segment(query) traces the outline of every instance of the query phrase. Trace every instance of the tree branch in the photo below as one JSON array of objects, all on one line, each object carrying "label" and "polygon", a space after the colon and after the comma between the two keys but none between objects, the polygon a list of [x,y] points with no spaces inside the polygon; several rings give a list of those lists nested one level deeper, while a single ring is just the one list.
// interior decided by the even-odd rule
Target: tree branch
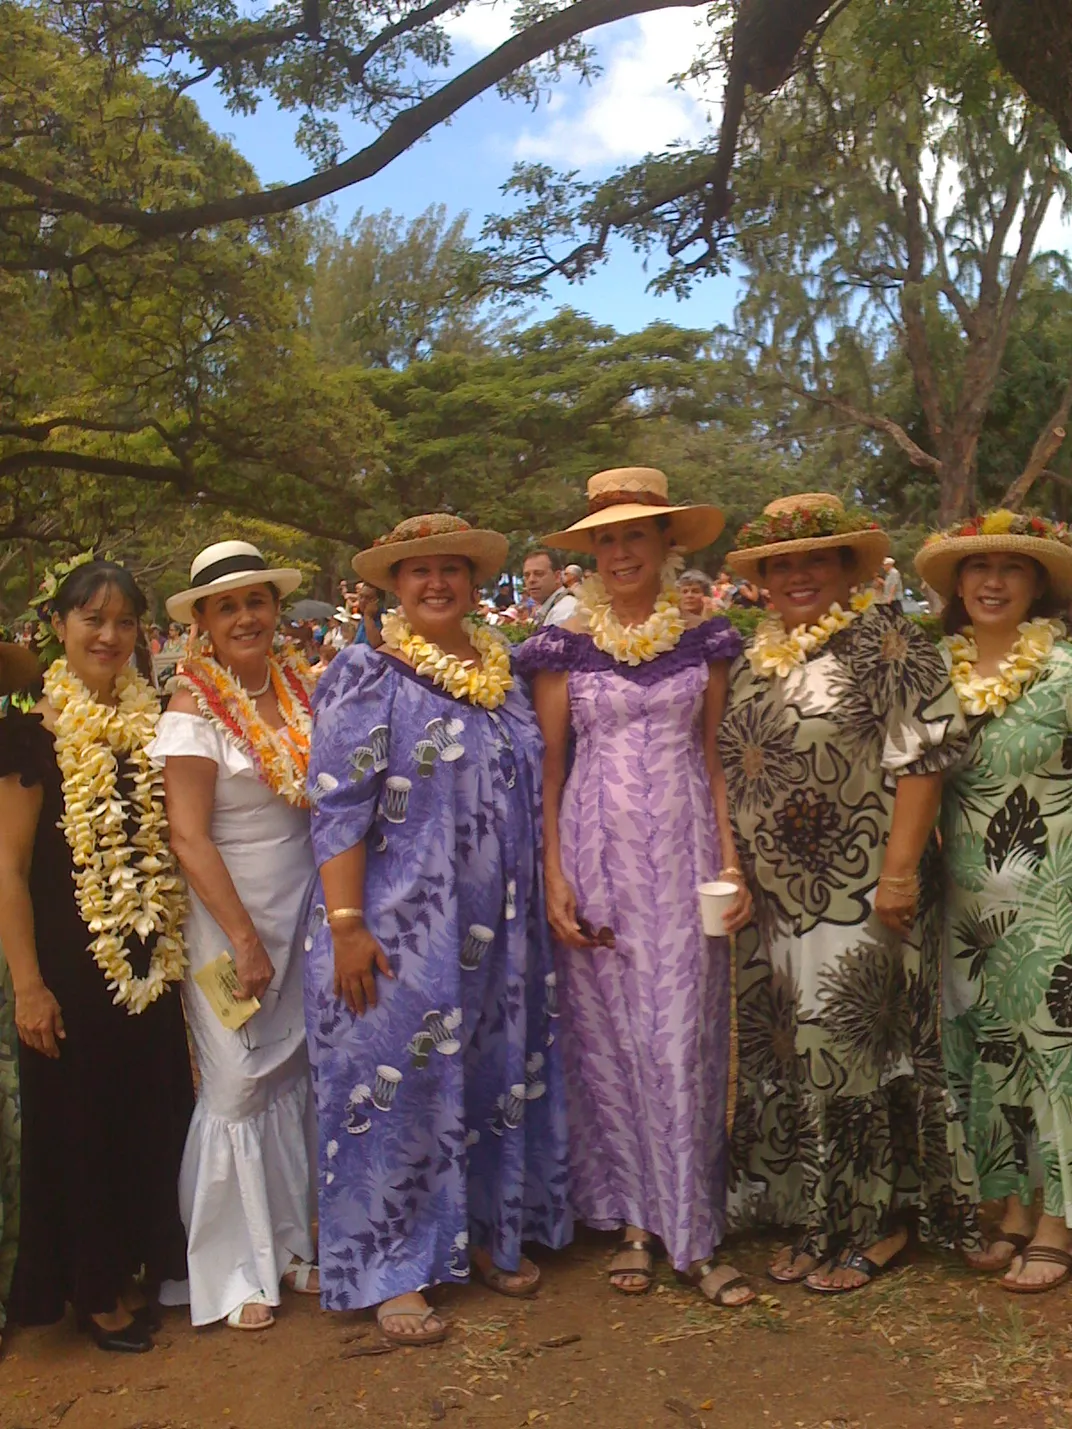
[{"label": "tree branch", "polygon": [[919,446],[898,423],[887,417],[865,412],[835,396],[808,391],[783,381],[783,387],[806,400],[829,408],[849,418],[855,423],[890,437],[907,456],[914,467],[940,474],[942,470],[942,462]]},{"label": "tree branch", "polygon": [[1049,462],[1061,445],[1066,435],[1065,425],[1072,411],[1072,379],[1070,379],[1064,390],[1056,410],[1036,440],[1024,471],[1009,487],[1001,504],[1013,510],[1019,510],[1034,482],[1045,473]]}]

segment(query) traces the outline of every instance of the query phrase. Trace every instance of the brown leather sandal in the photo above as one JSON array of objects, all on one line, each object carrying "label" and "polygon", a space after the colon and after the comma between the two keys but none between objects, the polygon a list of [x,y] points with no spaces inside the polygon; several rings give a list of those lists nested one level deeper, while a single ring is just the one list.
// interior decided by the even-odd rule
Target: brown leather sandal
[{"label": "brown leather sandal", "polygon": [[[695,1269],[679,1274],[680,1278],[699,1290],[709,1302],[721,1308],[740,1309],[754,1302],[757,1297],[744,1276],[727,1266],[719,1266],[708,1260],[699,1264]],[[739,1289],[749,1290],[747,1298],[739,1300],[727,1300],[727,1293]],[[721,1280],[712,1288],[709,1284],[710,1279],[728,1271],[729,1278]]]},{"label": "brown leather sandal", "polygon": [[1042,1246],[1029,1246],[1023,1253],[1021,1259],[1023,1267],[1031,1263],[1044,1263],[1062,1266],[1062,1273],[1053,1280],[1031,1284],[1020,1284],[1003,1278],[1000,1282],[1002,1289],[1010,1293],[1023,1295],[1046,1293],[1059,1287],[1067,1281],[1072,1273],[1072,1254],[1054,1247]]},{"label": "brown leather sandal", "polygon": [[[615,1254],[607,1271],[613,1289],[623,1295],[641,1295],[649,1292],[655,1277],[653,1243],[650,1237],[645,1239],[625,1239]],[[615,1277],[629,1276],[644,1280],[643,1284],[635,1286],[623,1286],[615,1282]],[[624,1265],[619,1263],[625,1258],[635,1259],[641,1256],[641,1264]]]}]

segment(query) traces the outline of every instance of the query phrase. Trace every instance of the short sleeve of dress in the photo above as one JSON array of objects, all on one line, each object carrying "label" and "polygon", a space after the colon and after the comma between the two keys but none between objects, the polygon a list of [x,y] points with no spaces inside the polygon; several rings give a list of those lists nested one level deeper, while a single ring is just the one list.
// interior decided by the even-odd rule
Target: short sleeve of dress
[{"label": "short sleeve of dress", "polygon": [[43,784],[55,763],[52,740],[40,715],[23,713],[13,708],[0,721],[0,778],[18,774],[21,786],[29,788]]},{"label": "short sleeve of dress", "polygon": [[726,618],[716,616],[706,621],[698,628],[703,637],[703,644],[706,663],[710,664],[723,660],[733,662],[743,651],[743,641],[739,633]]},{"label": "short sleeve of dress", "polygon": [[512,670],[515,676],[529,682],[541,671],[560,672],[567,671],[575,667],[577,660],[576,644],[580,637],[555,625],[546,625],[543,629],[513,649],[511,656]]},{"label": "short sleeve of dress", "polygon": [[968,737],[966,722],[958,698],[950,682],[948,665],[941,651],[923,631],[893,606],[876,607],[866,618],[871,657],[876,661],[888,711],[881,767],[895,776],[943,772],[960,762],[967,749]]},{"label": "short sleeve of dress", "polygon": [[193,756],[207,759],[217,764],[221,777],[254,773],[252,760],[210,722],[201,716],[179,711],[165,711],[158,722],[156,735],[147,747],[147,752],[156,765],[163,765],[168,757]]},{"label": "short sleeve of dress", "polygon": [[402,675],[392,667],[392,661],[368,647],[352,645],[333,661],[319,683],[313,699],[314,719],[309,775],[313,813],[311,825],[314,854],[318,866],[359,843],[365,837],[374,818],[388,760],[392,708]]}]

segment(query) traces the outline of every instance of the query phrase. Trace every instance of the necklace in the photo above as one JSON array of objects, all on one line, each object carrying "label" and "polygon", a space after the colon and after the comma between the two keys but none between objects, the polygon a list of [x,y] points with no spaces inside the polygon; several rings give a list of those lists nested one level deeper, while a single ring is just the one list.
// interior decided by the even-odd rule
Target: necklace
[{"label": "necklace", "polygon": [[233,672],[228,666],[228,672],[243,689],[248,696],[252,699],[260,698],[266,694],[271,684],[272,678],[271,664],[268,661],[264,683],[257,689],[252,689],[244,685],[240,679]]},{"label": "necklace", "polygon": [[616,614],[602,578],[597,574],[588,575],[577,588],[578,613],[587,623],[588,632],[597,648],[611,656],[616,662],[636,666],[676,647],[686,627],[675,582],[684,560],[672,555],[664,562],[661,572],[662,585],[651,615],[643,622],[625,626]]},{"label": "necklace", "polygon": [[1015,702],[1047,663],[1055,643],[1066,636],[1066,628],[1063,622],[1041,617],[1018,625],[1019,636],[998,666],[998,675],[981,677],[974,672],[979,653],[972,628],[968,627],[943,641],[951,660],[950,680],[967,715],[1002,715],[1009,704]]},{"label": "necklace", "polygon": [[[200,713],[251,759],[259,778],[294,807],[309,807],[306,790],[312,723],[310,696],[315,680],[306,662],[294,652],[281,655],[269,654],[267,683],[260,691],[248,691],[232,672],[207,655],[188,659],[178,679],[194,696]],[[285,728],[273,729],[262,717],[254,701],[272,688]]]},{"label": "necklace", "polygon": [[[60,823],[71,851],[78,910],[93,937],[89,949],[115,995],[113,1000],[134,1015],[143,1011],[174,982],[182,978],[185,964],[182,924],[187,908],[184,884],[168,845],[162,769],[156,768],[145,750],[155,733],[160,710],[155,691],[143,677],[125,669],[116,680],[117,703],[110,707],[97,700],[61,657],[50,666],[44,681],[45,694],[57,714],[55,725],[56,756],[63,779],[64,813]],[[147,975],[136,977],[125,948],[132,936],[147,941],[155,933]],[[118,789],[120,754],[134,772],[129,800]],[[136,832],[128,838],[128,820],[134,820]]]},{"label": "necklace", "polygon": [[456,699],[464,699],[490,710],[502,705],[514,682],[510,669],[509,648],[505,639],[489,627],[467,619],[462,622],[463,631],[480,658],[479,664],[445,652],[437,645],[416,634],[399,609],[383,615],[381,626],[384,643],[402,654],[417,673],[430,679]]},{"label": "necklace", "polygon": [[785,678],[795,669],[804,665],[809,655],[822,648],[835,633],[846,628],[874,603],[872,591],[851,597],[850,610],[845,611],[836,601],[821,619],[811,626],[800,625],[788,632],[779,616],[768,617],[761,623],[746,654],[754,673],[760,676]]}]

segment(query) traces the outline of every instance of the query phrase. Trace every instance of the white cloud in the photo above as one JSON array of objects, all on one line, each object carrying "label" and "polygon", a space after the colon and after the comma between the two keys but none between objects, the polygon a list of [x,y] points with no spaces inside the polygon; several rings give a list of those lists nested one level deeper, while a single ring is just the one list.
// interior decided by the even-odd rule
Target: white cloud
[{"label": "white cloud", "polygon": [[444,28],[457,44],[483,54],[495,49],[509,38],[512,32],[511,18],[514,8],[514,0],[472,0],[461,14],[449,17],[443,21]]}]

